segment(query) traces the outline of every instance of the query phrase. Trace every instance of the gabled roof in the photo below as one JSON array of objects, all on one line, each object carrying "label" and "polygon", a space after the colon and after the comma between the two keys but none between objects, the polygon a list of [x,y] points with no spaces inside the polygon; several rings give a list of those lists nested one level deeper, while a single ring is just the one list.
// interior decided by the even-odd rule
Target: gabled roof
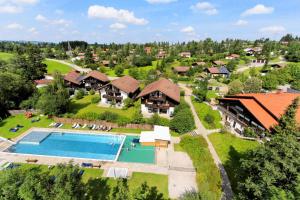
[{"label": "gabled roof", "polygon": [[207,68],[208,72],[212,74],[219,74],[219,69],[216,67],[210,67],[212,68]]},{"label": "gabled roof", "polygon": [[214,64],[219,66],[224,65],[226,64],[222,61],[213,61]]},{"label": "gabled roof", "polygon": [[225,66],[221,66],[219,69],[219,73],[224,74],[229,74],[230,73],[226,67]]},{"label": "gabled roof", "polygon": [[[266,93],[268,94],[260,93],[256,93],[252,94],[240,94],[223,98],[223,100],[231,100],[240,101],[255,118],[267,129],[269,129],[274,126],[278,124],[278,121],[281,117],[285,113],[287,109],[297,97],[300,97],[300,94],[286,93]],[[296,121],[300,124],[300,106],[296,113]]]},{"label": "gabled roof", "polygon": [[185,72],[189,71],[190,67],[186,66],[177,66],[179,67],[174,67],[174,70],[177,72]]},{"label": "gabled roof", "polygon": [[108,77],[104,74],[98,71],[95,70],[90,72],[85,76],[84,80],[85,79],[89,77],[92,77],[103,82],[109,82],[109,81]]},{"label": "gabled roof", "polygon": [[66,75],[64,76],[64,80],[69,81],[67,82],[71,82],[75,84],[79,85],[81,84],[82,76],[76,71],[72,71],[70,72]]},{"label": "gabled roof", "polygon": [[127,93],[134,93],[137,89],[138,91],[139,85],[139,81],[129,76],[126,76],[122,77],[112,81],[110,84],[119,89]]},{"label": "gabled roof", "polygon": [[140,97],[142,97],[156,91],[160,91],[161,92],[170,98],[179,103],[180,101],[180,88],[175,84],[169,80],[167,79],[161,79],[159,80],[154,82],[146,86],[142,92],[138,95],[138,99]]}]

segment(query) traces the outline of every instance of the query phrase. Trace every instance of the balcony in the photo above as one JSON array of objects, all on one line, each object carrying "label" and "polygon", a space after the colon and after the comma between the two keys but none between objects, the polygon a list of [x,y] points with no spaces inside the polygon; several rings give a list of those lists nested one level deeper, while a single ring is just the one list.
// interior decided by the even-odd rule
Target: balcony
[{"label": "balcony", "polygon": [[110,101],[114,100],[121,101],[123,100],[123,97],[121,96],[114,96],[105,94],[104,96],[103,94],[103,98],[105,98]]},{"label": "balcony", "polygon": [[244,120],[238,117],[238,115],[236,115],[229,111],[225,108],[222,106],[218,106],[218,109],[223,113],[229,116],[236,121],[244,126],[249,126],[248,123],[250,122],[247,122]]},{"label": "balcony", "polygon": [[156,104],[146,103],[146,105],[145,103],[146,107],[153,109],[169,109],[170,107],[170,105],[168,104]]},{"label": "balcony", "polygon": [[161,96],[150,96],[149,99],[151,101],[161,101],[163,102],[167,99],[165,97]]}]

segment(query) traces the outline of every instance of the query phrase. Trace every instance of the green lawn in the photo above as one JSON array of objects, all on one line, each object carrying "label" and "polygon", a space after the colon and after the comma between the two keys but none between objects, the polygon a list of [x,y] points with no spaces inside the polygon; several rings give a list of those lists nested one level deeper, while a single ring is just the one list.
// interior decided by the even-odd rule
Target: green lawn
[{"label": "green lawn", "polygon": [[72,99],[70,106],[70,113],[72,113],[78,116],[85,115],[83,114],[92,112],[95,113],[100,114],[106,111],[112,112],[124,117],[131,119],[137,109],[141,109],[140,108],[132,107],[126,110],[114,108],[112,107],[101,107],[96,104],[91,104],[91,99],[95,96],[99,95],[100,94],[96,94],[94,95],[88,95],[81,99],[80,100]]},{"label": "green lawn", "polygon": [[[152,66],[138,67],[138,70],[139,68],[141,74],[147,74],[149,70],[155,69],[155,65],[156,67],[155,63],[157,62],[153,61]],[[105,70],[105,74],[111,77],[117,77],[117,75],[115,73],[114,69],[108,68],[110,67],[106,67],[104,68]],[[123,75],[129,75],[129,69],[125,69]]]},{"label": "green lawn", "polygon": [[215,133],[208,136],[218,154],[226,170],[232,185],[233,190],[236,191],[237,184],[238,178],[236,175],[240,174],[239,173],[240,163],[239,161],[241,157],[242,159],[242,154],[248,150],[253,149],[259,145],[259,143],[255,141],[245,140],[238,138],[233,135],[229,133]]},{"label": "green lawn", "polygon": [[208,99],[217,98],[218,96],[215,91],[208,90],[210,91],[207,92],[206,99]]},{"label": "green lawn", "polygon": [[72,68],[69,66],[55,61],[49,60],[45,60],[44,62],[47,66],[47,73],[49,74],[53,74],[54,71],[58,71],[63,74],[67,74],[68,72],[72,71]]},{"label": "green lawn", "polygon": [[[220,114],[219,111],[215,110],[211,110],[213,109],[208,105],[204,103],[199,103],[194,100],[193,99],[193,104],[197,113],[198,116],[202,123],[205,127],[205,128],[210,129],[217,129],[222,127],[221,121],[222,119]],[[207,123],[204,119],[205,117],[208,113],[214,116],[215,121],[213,122],[215,123]]]},{"label": "green lawn", "polygon": [[[54,122],[51,120],[44,116],[45,117],[40,117],[40,121],[38,122],[32,123],[31,120],[33,119],[26,119],[23,113],[15,116],[11,116],[7,118],[2,121],[0,121],[0,135],[1,137],[10,138],[14,138],[18,136],[29,129],[33,127],[48,127],[51,122]],[[15,133],[9,132],[10,127],[11,128],[13,128],[18,124],[25,127],[20,129]]]},{"label": "green lawn", "polygon": [[9,60],[12,58],[13,58],[14,55],[10,53],[2,52],[0,52],[0,60],[8,61]]},{"label": "green lawn", "polygon": [[[192,160],[193,164],[196,169],[196,179],[198,187],[199,192],[203,199],[212,200],[219,200],[221,196],[221,176],[219,171],[213,160],[213,159],[209,151],[208,146],[205,140],[202,136],[198,136],[194,137],[189,135],[186,135],[181,138],[180,144],[180,150],[186,151]],[[177,151],[179,148],[176,147]]]},{"label": "green lawn", "polygon": [[[153,187],[157,187],[158,191],[162,193],[163,193],[165,198],[168,198],[168,177],[167,175],[163,175],[148,173],[144,173],[134,172],[131,177],[128,181],[128,185],[131,192],[134,192],[142,183],[147,182],[148,186]],[[112,188],[116,185],[117,181],[113,179],[109,178],[102,178],[104,170],[100,169],[84,168],[84,173],[82,179],[84,183],[89,184],[95,183],[95,179],[96,180],[102,181],[100,182],[104,184],[106,183],[108,187],[105,187],[103,184],[102,187],[106,188],[112,192]],[[38,167],[43,171],[49,170],[47,166],[45,165],[25,164],[21,164],[21,168],[25,170],[33,168]],[[101,188],[98,188],[99,192],[101,191]],[[50,170],[56,170],[56,168],[54,168]]]}]

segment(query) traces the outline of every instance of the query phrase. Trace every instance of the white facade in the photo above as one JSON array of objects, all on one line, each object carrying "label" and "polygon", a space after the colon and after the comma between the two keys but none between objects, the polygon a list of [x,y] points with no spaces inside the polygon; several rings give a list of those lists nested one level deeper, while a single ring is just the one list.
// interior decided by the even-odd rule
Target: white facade
[{"label": "white facade", "polygon": [[[103,88],[100,90],[101,98],[101,104],[104,104],[111,105],[112,102],[110,101],[107,100],[109,99],[102,97],[107,94],[105,90],[105,88]],[[122,97],[122,101],[121,102],[123,103],[119,104],[116,104],[116,106],[123,107],[124,105],[123,101],[128,98],[128,93],[124,92],[125,91],[120,91],[121,95],[120,97]]]},{"label": "white facade", "polygon": [[[147,108],[145,104],[141,104],[141,110],[143,115],[156,114],[154,113],[150,113],[148,108]],[[169,109],[167,109],[167,113],[160,113],[159,109],[157,113],[158,114],[162,114],[166,115],[171,116],[174,112],[175,107],[169,107]]]}]

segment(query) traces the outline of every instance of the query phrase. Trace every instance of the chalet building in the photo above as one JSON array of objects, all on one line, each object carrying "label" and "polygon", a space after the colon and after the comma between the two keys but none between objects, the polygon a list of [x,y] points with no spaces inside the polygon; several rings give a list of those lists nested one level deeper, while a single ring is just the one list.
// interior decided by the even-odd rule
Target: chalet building
[{"label": "chalet building", "polygon": [[173,71],[177,74],[182,76],[186,76],[188,71],[190,70],[190,67],[186,66],[177,66],[179,67],[174,67]]},{"label": "chalet building", "polygon": [[199,61],[201,62],[196,62],[192,63],[192,67],[199,67],[204,66],[207,64],[205,62]]},{"label": "chalet building", "polygon": [[240,55],[236,54],[232,54],[227,56],[226,57],[225,59],[229,60],[233,60],[241,58],[240,57]]},{"label": "chalet building", "polygon": [[98,71],[92,71],[87,74],[87,75],[82,78],[82,83],[83,83],[85,88],[89,90],[91,89],[96,90],[96,91],[101,89],[102,87],[108,83],[109,83],[109,81],[108,77],[104,74]]},{"label": "chalet building", "polygon": [[167,79],[161,79],[157,81],[150,84],[146,86],[142,92],[138,95],[138,98],[141,98],[141,109],[143,114],[146,115],[153,114],[151,113],[165,114],[169,116],[172,116],[174,112],[175,106],[179,105],[180,103],[180,88],[175,84],[169,80]]},{"label": "chalet building", "polygon": [[219,76],[221,76],[225,78],[228,78],[230,76],[230,72],[228,70],[225,66],[220,66],[222,67],[215,67],[207,68],[206,71],[210,76],[211,78]]},{"label": "chalet building", "polygon": [[83,81],[82,83],[83,76],[81,76],[81,74],[77,71],[72,71],[70,72],[66,75],[64,76],[64,80],[67,87],[73,89],[75,89],[83,87]]},{"label": "chalet building", "polygon": [[144,50],[147,55],[150,55],[152,52],[152,48],[150,47],[145,47]]},{"label": "chalet building", "polygon": [[244,49],[244,53],[245,52],[247,56],[254,56],[256,54],[261,54],[262,50],[262,48],[260,47],[256,47],[252,48],[248,48]]},{"label": "chalet building", "polygon": [[135,99],[139,92],[139,81],[129,76],[126,76],[122,77],[112,81],[104,86],[100,89],[101,101],[102,104],[114,104],[119,107],[121,107],[124,105],[123,102],[125,99],[130,98]]},{"label": "chalet building", "polygon": [[159,59],[161,59],[165,58],[167,54],[166,51],[165,51],[161,49],[160,49],[156,57]]},{"label": "chalet building", "polygon": [[191,53],[189,52],[181,52],[179,55],[180,57],[185,58],[191,58]]},{"label": "chalet building", "polygon": [[225,66],[226,64],[222,61],[213,61],[213,64],[217,66]]},{"label": "chalet building", "polygon": [[[257,93],[253,94],[241,94],[232,96],[228,96],[219,100],[219,109],[222,113],[225,121],[225,124],[235,130],[236,132],[241,133],[243,132],[245,127],[252,127],[258,131],[271,131],[274,126],[278,124],[278,121],[295,99],[300,96],[300,94],[286,93]],[[300,107],[299,107],[296,114],[296,119],[299,124],[300,122]]]}]

